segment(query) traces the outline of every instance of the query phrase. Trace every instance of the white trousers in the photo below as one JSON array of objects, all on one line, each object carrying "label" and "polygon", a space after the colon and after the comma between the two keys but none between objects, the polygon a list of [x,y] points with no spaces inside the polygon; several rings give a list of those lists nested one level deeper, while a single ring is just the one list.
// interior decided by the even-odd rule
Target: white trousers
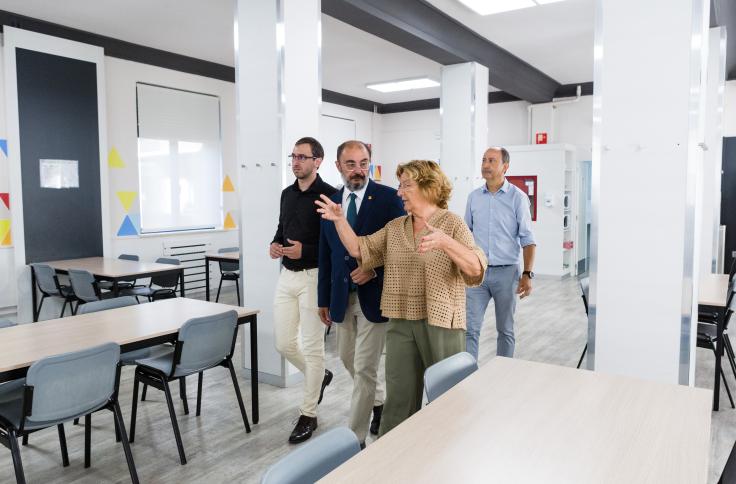
[{"label": "white trousers", "polygon": [[[303,416],[316,417],[318,400],[322,382],[325,375],[324,326],[319,317],[317,305],[317,268],[296,272],[284,268],[280,274],[274,297],[274,324],[276,349],[292,364],[304,374],[304,396],[300,411]],[[301,342],[298,340],[301,329]]]},{"label": "white trousers", "polygon": [[385,396],[385,378],[377,376],[381,356],[384,348],[387,323],[373,323],[366,319],[362,312],[357,294],[354,292],[349,294],[349,302],[343,322],[336,324],[339,355],[345,367],[350,374],[354,381],[351,403],[349,426],[361,442],[365,442],[372,413],[372,408],[383,404]]}]

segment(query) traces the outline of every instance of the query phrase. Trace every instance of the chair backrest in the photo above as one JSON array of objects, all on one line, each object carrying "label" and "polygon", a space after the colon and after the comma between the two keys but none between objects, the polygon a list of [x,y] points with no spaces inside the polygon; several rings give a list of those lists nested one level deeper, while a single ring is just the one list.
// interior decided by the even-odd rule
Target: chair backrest
[{"label": "chair backrest", "polygon": [[178,333],[178,340],[182,346],[180,358],[174,370],[180,369],[189,371],[209,368],[221,362],[232,353],[237,325],[237,313],[233,309],[220,314],[190,319],[183,324]]},{"label": "chair backrest", "polygon": [[123,297],[113,298],[90,302],[79,307],[78,314],[86,314],[106,310],[119,308],[138,304],[134,296],[124,296]]},{"label": "chair backrest", "polygon": [[95,280],[92,274],[85,270],[69,269],[68,272],[70,282],[75,295],[79,299],[86,302],[97,301],[99,298],[95,286]]},{"label": "chair backrest", "polygon": [[0,319],[0,329],[3,328],[10,327],[18,325],[17,324],[9,320],[5,319]]},{"label": "chair backrest", "polygon": [[[178,286],[179,278],[179,273],[170,273],[168,274],[156,275],[151,278],[151,284],[158,286],[162,288],[175,288]],[[178,259],[161,257],[163,258],[159,258],[154,262],[162,264],[180,265],[180,261]]]},{"label": "chair backrest", "polygon": [[120,254],[118,258],[119,259],[124,260],[135,261],[139,261],[140,259],[138,255],[128,254]]},{"label": "chair backrest", "polygon": [[57,285],[56,274],[55,270],[49,265],[37,263],[33,263],[31,266],[34,272],[39,289],[44,293],[51,295],[58,295],[59,293]]},{"label": "chair backrest", "polygon": [[[239,270],[240,266],[239,262],[221,262],[219,264],[221,272],[234,272]],[[227,247],[218,249],[218,253],[226,253],[239,252],[239,247]]]},{"label": "chair backrest", "polygon": [[25,420],[30,423],[46,423],[51,424],[86,414],[103,406],[115,392],[117,379],[117,368],[120,356],[120,346],[111,342],[83,350],[44,358],[32,364],[27,373],[26,385],[33,386],[33,393],[31,413]]},{"label": "chair backrest", "polygon": [[317,481],[351,458],[360,451],[360,444],[355,434],[349,429],[345,427],[339,427],[330,430],[312,439],[287,455],[266,470],[261,479],[261,484],[291,484],[312,483]]},{"label": "chair backrest", "polygon": [[736,483],[736,443],[735,443],[730,453],[721,475],[719,481],[718,479],[718,484],[732,484]]},{"label": "chair backrest", "polygon": [[588,309],[589,287],[589,277],[585,277],[580,280],[580,286],[582,294],[582,297],[585,309],[586,314],[588,314]]},{"label": "chair backrest", "polygon": [[425,370],[424,377],[424,385],[429,403],[434,400],[478,369],[477,361],[470,353],[464,352],[460,352],[436,363]]}]

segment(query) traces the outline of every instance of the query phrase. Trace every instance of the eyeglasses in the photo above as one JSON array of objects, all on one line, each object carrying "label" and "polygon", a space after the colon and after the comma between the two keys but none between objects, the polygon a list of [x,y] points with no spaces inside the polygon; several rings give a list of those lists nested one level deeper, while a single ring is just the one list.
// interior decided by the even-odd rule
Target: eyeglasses
[{"label": "eyeglasses", "polygon": [[319,158],[315,156],[308,156],[301,154],[297,154],[293,153],[289,155],[288,154],[288,158],[302,162],[308,159],[312,159],[315,160]]},{"label": "eyeglasses", "polygon": [[346,169],[352,171],[359,167],[362,170],[366,170],[368,169],[370,165],[370,161],[365,160],[357,163],[351,160],[350,161],[342,162]]},{"label": "eyeglasses", "polygon": [[403,182],[399,184],[399,189],[406,190],[412,188],[416,186],[414,183],[407,182]]}]

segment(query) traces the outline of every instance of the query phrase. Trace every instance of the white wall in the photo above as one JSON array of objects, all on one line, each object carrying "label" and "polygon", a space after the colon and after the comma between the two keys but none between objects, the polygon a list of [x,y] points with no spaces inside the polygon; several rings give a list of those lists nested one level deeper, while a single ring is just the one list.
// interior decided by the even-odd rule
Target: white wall
[{"label": "white wall", "polygon": [[[13,245],[8,246],[0,246],[0,315],[15,312],[16,289],[16,285],[14,277],[14,254]],[[6,139],[5,99],[3,81],[4,75],[3,52],[0,48],[0,139]],[[0,152],[0,193],[8,193],[10,184],[9,181],[9,168],[8,159],[4,153]],[[10,213],[1,201],[0,204],[0,220],[10,220]]]}]

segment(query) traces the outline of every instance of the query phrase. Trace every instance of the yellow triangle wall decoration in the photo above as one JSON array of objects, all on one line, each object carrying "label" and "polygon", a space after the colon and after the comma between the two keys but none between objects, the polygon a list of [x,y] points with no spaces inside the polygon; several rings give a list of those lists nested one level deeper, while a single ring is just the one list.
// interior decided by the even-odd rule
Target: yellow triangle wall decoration
[{"label": "yellow triangle wall decoration", "polygon": [[236,226],[232,217],[230,213],[228,212],[225,218],[224,223],[224,229],[234,229],[237,227]]},{"label": "yellow triangle wall decoration", "polygon": [[113,147],[110,151],[108,157],[108,163],[109,167],[114,168],[125,168],[126,166],[121,157],[118,151]]},{"label": "yellow triangle wall decoration", "polygon": [[126,213],[130,211],[131,206],[137,195],[137,192],[131,191],[122,191],[116,193]]},{"label": "yellow triangle wall decoration", "polygon": [[3,239],[3,245],[5,245],[4,243],[4,239],[8,238],[10,233],[11,222],[10,219],[0,219],[0,239]]},{"label": "yellow triangle wall decoration", "polygon": [[11,236],[11,232],[10,229],[7,233],[7,234],[0,245],[4,246],[8,246],[12,245]]},{"label": "yellow triangle wall decoration", "polygon": [[229,176],[226,176],[223,183],[222,191],[225,192],[234,192],[235,190],[234,186]]}]

